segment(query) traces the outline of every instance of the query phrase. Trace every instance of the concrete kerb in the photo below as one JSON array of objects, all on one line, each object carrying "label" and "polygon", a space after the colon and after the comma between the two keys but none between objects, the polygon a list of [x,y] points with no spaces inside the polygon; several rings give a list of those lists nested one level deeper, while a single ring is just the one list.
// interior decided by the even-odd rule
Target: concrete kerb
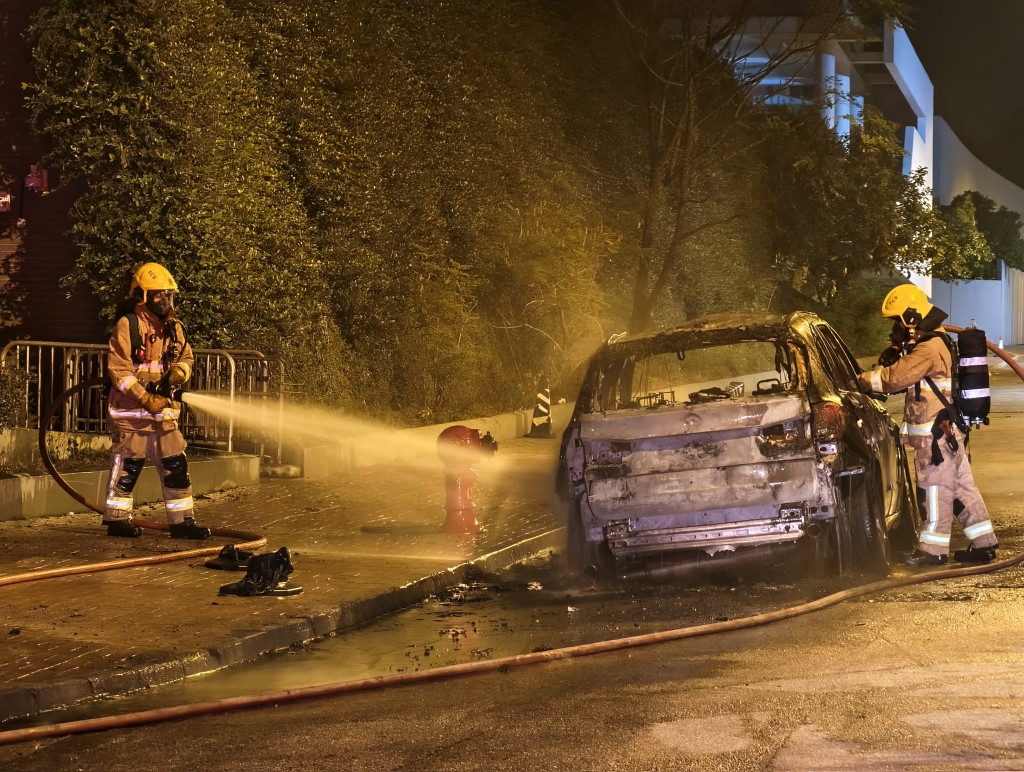
[{"label": "concrete kerb", "polygon": [[[70,496],[49,475],[20,475],[13,477],[0,479],[0,520],[17,520],[85,511],[82,505]],[[259,458],[254,456],[226,454],[219,458],[190,461],[189,471],[195,493],[199,494],[259,484]],[[67,482],[90,503],[105,501],[108,470],[88,472],[73,472],[62,475]],[[136,500],[140,503],[160,501],[162,497],[160,482],[154,467],[149,463],[143,470],[135,490]]]},{"label": "concrete kerb", "polygon": [[213,671],[320,638],[331,633],[353,628],[390,613],[400,611],[466,581],[473,570],[488,572],[502,570],[544,550],[557,548],[564,541],[563,530],[559,528],[528,538],[475,559],[368,598],[313,614],[303,619],[295,619],[242,638],[230,644],[140,664],[138,668],[105,673],[98,676],[69,679],[55,683],[0,691],[0,722],[39,714],[77,704],[92,699],[126,694],[146,688],[171,683],[190,676]]}]

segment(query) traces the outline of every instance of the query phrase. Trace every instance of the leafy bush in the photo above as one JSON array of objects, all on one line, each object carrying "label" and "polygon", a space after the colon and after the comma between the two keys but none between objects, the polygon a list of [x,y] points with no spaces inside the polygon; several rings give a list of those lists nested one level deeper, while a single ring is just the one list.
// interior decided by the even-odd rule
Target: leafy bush
[{"label": "leafy bush", "polygon": [[907,281],[902,275],[887,276],[857,276],[848,284],[845,294],[829,305],[818,310],[819,314],[835,327],[857,357],[877,355],[889,344],[888,337],[892,324],[880,316],[882,301],[892,288]]},{"label": "leafy bush", "polygon": [[28,379],[28,374],[21,370],[0,366],[0,431],[15,427],[19,422],[24,410],[25,400],[25,390]]}]

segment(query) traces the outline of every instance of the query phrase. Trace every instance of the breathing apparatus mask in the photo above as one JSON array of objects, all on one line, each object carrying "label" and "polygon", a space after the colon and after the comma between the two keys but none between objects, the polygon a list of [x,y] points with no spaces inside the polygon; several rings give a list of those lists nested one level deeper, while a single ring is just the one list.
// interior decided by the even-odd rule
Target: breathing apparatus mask
[{"label": "breathing apparatus mask", "polygon": [[166,318],[174,306],[174,290],[151,290],[146,292],[145,306],[154,314],[162,319]]},{"label": "breathing apparatus mask", "polygon": [[910,331],[902,322],[899,318],[894,318],[891,330],[888,337],[893,346],[904,348],[911,338]]}]

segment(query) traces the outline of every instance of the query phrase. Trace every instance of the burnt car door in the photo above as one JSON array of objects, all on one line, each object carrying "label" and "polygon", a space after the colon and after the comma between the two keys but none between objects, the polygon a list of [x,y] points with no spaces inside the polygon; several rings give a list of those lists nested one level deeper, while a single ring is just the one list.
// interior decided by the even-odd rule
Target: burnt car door
[{"label": "burnt car door", "polygon": [[840,397],[853,418],[857,429],[847,433],[846,439],[866,463],[879,452],[887,453],[891,449],[892,437],[890,430],[891,420],[880,404],[860,391],[856,375],[862,370],[853,356],[833,328],[825,323],[818,323],[812,326],[811,335],[822,362],[824,374],[835,394]]},{"label": "burnt car door", "polygon": [[865,393],[860,387],[857,376],[863,369],[834,329],[825,324],[818,327],[824,351],[828,352],[846,385],[838,385],[844,397],[848,401],[860,422],[860,433],[879,465],[886,495],[887,513],[892,513],[901,509],[899,500],[902,495],[903,471],[900,461],[905,459],[899,435],[899,427],[876,395]]},{"label": "burnt car door", "polygon": [[853,530],[854,558],[859,568],[879,573],[887,571],[890,554],[888,531],[901,512],[900,502],[905,490],[901,473],[902,449],[899,442],[898,429],[883,405],[860,390],[857,375],[862,369],[836,331],[826,323],[820,321],[811,327],[812,342],[820,358],[821,377],[828,381],[829,387],[842,403],[845,427],[837,448],[836,497],[843,506],[849,527]]}]

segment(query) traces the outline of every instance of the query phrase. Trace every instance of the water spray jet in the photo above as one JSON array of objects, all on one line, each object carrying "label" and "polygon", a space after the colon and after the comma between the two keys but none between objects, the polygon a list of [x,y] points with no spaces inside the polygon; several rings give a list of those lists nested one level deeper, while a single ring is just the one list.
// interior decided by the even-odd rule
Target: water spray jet
[{"label": "water spray jet", "polygon": [[350,467],[390,464],[413,466],[434,465],[434,439],[412,430],[397,428],[323,408],[284,402],[271,408],[263,401],[247,399],[243,396],[230,396],[200,392],[185,392],[181,398],[192,409],[229,422],[236,426],[273,436],[284,434],[287,442],[315,448],[322,454],[330,454],[329,460]]}]

